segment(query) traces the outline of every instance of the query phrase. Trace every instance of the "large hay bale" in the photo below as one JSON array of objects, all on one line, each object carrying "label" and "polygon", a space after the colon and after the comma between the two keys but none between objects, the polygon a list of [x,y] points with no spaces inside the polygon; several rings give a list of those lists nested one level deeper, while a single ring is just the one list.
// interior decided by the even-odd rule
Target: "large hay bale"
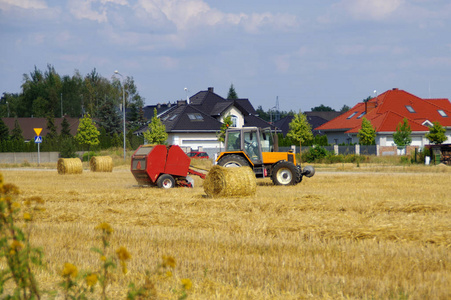
[{"label": "large hay bale", "polygon": [[109,156],[93,156],[90,160],[90,170],[93,172],[112,172],[113,168],[113,161],[111,157]]},{"label": "large hay bale", "polygon": [[203,184],[204,190],[207,195],[213,197],[245,196],[255,195],[256,189],[256,178],[254,173],[250,167],[224,167],[216,165],[212,167],[207,175]]},{"label": "large hay bale", "polygon": [[83,170],[82,161],[78,158],[60,158],[57,164],[57,168],[58,174],[81,174]]}]

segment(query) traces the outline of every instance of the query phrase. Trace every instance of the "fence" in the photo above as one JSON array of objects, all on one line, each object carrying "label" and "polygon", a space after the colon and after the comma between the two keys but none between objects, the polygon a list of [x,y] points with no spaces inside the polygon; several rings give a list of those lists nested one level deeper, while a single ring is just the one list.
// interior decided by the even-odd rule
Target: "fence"
[{"label": "fence", "polygon": [[[0,163],[38,163],[38,152],[7,152],[5,153],[0,153]],[[39,157],[41,163],[57,162],[59,158],[59,152],[41,152]]]}]

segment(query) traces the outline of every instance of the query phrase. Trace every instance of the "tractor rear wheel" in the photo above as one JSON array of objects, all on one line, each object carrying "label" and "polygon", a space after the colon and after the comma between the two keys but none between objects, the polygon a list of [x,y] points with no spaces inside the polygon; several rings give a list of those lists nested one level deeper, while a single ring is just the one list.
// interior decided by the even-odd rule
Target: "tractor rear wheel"
[{"label": "tractor rear wheel", "polygon": [[250,166],[247,160],[245,159],[241,156],[233,154],[231,154],[224,157],[223,157],[218,161],[218,165],[225,167],[243,167]]},{"label": "tractor rear wheel", "polygon": [[271,179],[275,185],[295,185],[301,181],[301,175],[299,169],[293,163],[286,161],[281,161],[276,163],[272,169]]},{"label": "tractor rear wheel", "polygon": [[171,175],[167,174],[162,174],[157,180],[157,185],[159,188],[163,188],[167,189],[175,187],[175,180]]}]

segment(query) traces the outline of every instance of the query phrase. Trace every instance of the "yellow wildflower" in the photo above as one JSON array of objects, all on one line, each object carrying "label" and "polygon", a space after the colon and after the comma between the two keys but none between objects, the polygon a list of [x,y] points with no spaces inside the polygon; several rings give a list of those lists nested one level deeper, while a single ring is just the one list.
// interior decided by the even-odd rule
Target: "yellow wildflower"
[{"label": "yellow wildflower", "polygon": [[124,261],[125,261],[131,258],[131,256],[127,249],[125,247],[121,247],[115,251],[119,260]]},{"label": "yellow wildflower", "polygon": [[113,228],[107,223],[106,224],[105,222],[100,224],[94,229],[99,229],[108,234],[112,233],[113,232]]},{"label": "yellow wildflower", "polygon": [[103,255],[99,258],[103,261],[106,261],[107,260],[106,256]]},{"label": "yellow wildflower", "polygon": [[166,274],[167,277],[172,277],[172,275],[173,275],[171,271],[167,271]]},{"label": "yellow wildflower", "polygon": [[32,218],[31,219],[31,214],[27,212],[26,211],[23,215],[24,220],[26,221],[30,221]]},{"label": "yellow wildflower", "polygon": [[94,286],[98,281],[98,277],[97,274],[93,273],[91,274],[89,274],[86,278],[86,282],[87,286],[92,287],[90,286]]},{"label": "yellow wildflower", "polygon": [[75,278],[77,276],[78,272],[78,270],[76,266],[70,263],[65,263],[64,268],[62,272],[62,276],[68,277],[69,276],[73,278]]},{"label": "yellow wildflower", "polygon": [[184,278],[186,279],[181,279],[181,283],[182,283],[184,289],[186,290],[190,290],[192,287],[192,283],[190,279],[188,278]]},{"label": "yellow wildflower", "polygon": [[15,209],[19,209],[20,207],[20,203],[16,202],[13,202],[12,204],[12,208]]},{"label": "yellow wildflower", "polygon": [[11,243],[11,246],[10,246],[12,250],[16,251],[20,251],[24,246],[22,242],[15,240]]},{"label": "yellow wildflower", "polygon": [[162,259],[163,257],[163,262],[162,266],[164,267],[168,267],[168,266],[172,268],[175,268],[176,264],[176,262],[174,258],[170,256],[163,256]]}]

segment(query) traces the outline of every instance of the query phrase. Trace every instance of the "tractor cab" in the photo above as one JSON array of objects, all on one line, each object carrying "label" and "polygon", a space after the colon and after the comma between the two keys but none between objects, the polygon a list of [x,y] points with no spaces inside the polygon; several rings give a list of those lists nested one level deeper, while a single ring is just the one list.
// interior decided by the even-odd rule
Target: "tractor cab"
[{"label": "tractor cab", "polygon": [[253,165],[258,165],[263,163],[263,152],[274,152],[274,143],[272,134],[270,128],[261,129],[254,127],[246,127],[244,128],[238,128],[234,129],[232,128],[228,130],[226,135],[225,142],[225,152],[244,152]]}]

